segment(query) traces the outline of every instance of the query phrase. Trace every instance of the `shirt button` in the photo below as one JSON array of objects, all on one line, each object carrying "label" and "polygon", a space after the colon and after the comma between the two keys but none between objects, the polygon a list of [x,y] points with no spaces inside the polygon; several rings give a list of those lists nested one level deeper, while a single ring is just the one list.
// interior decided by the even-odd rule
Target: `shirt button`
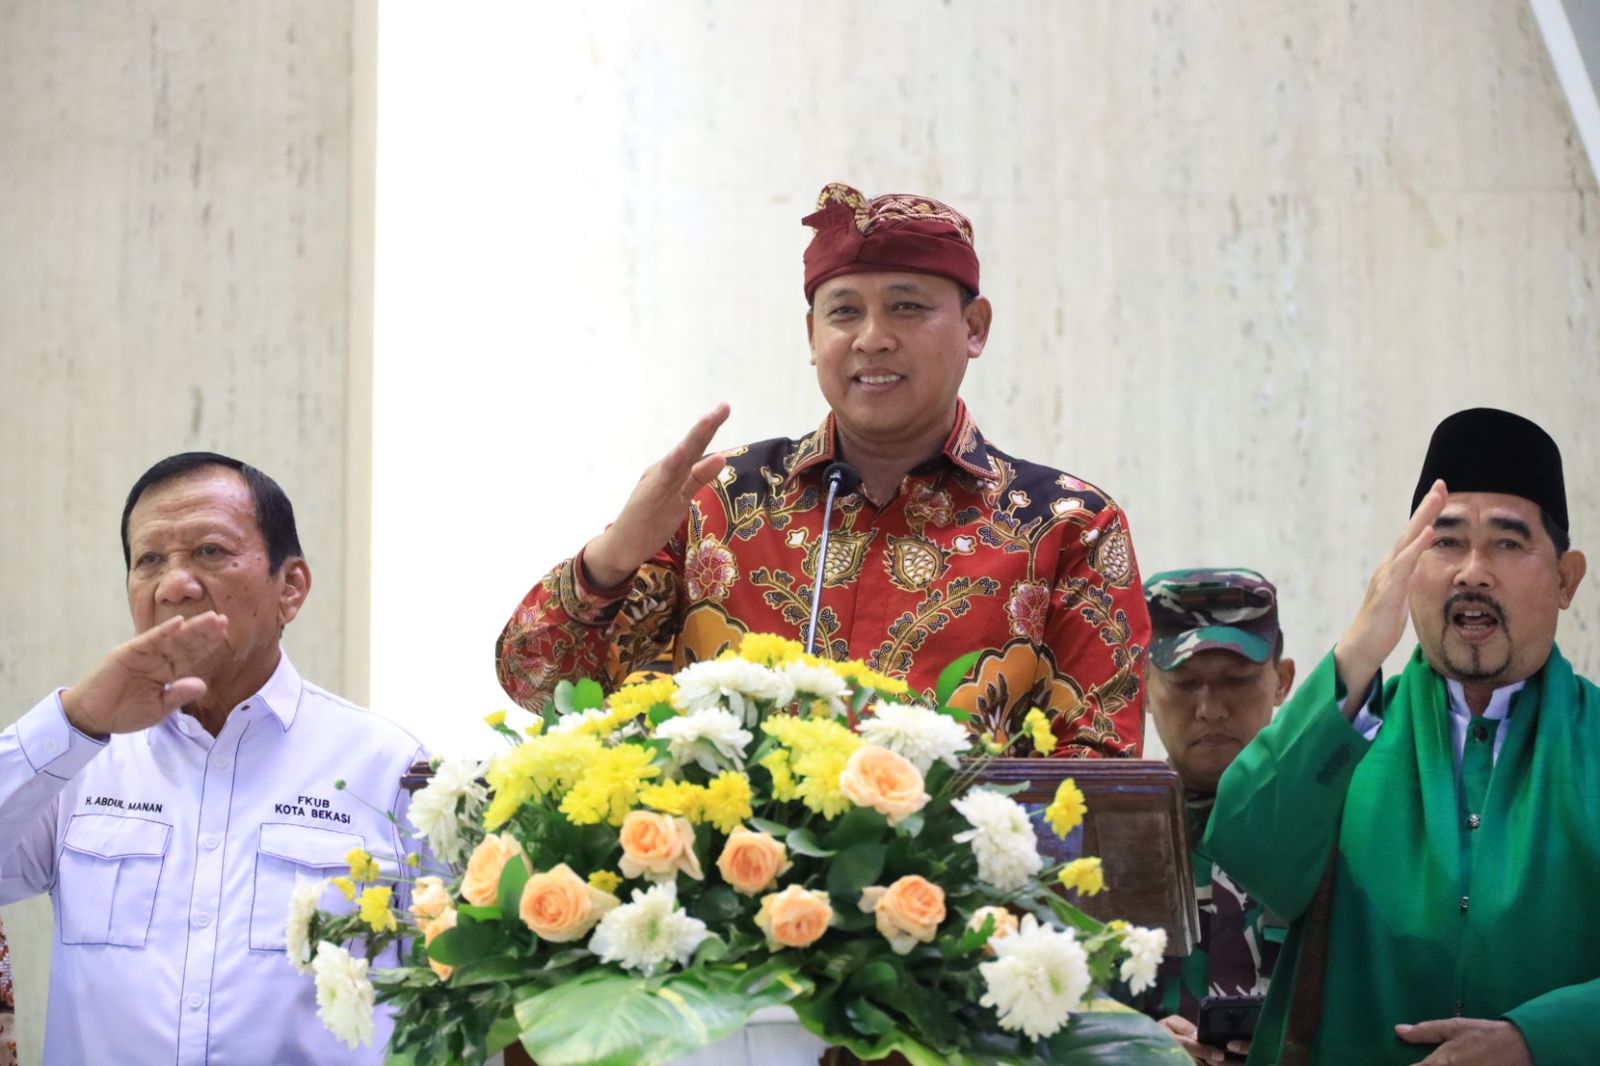
[{"label": "shirt button", "polygon": [[201,838],[201,844],[204,849],[209,850],[214,850],[218,847],[220,842],[218,837],[214,835],[207,835]]},{"label": "shirt button", "polygon": [[45,739],[43,746],[45,751],[49,753],[54,753],[59,750],[59,746],[58,742],[52,739]]},{"label": "shirt button", "polygon": [[1469,896],[1463,895],[1460,899],[1460,910],[1465,913],[1469,907]]},{"label": "shirt button", "polygon": [[1487,739],[1488,733],[1486,726],[1478,724],[1474,726],[1473,734],[1475,739],[1479,741],[1483,741]]},{"label": "shirt button", "polygon": [[224,771],[228,769],[230,764],[228,759],[224,756],[220,756],[214,760],[213,764],[216,769]]},{"label": "shirt button", "polygon": [[186,1000],[187,1006],[192,1010],[197,1010],[204,1004],[204,997],[197,993],[191,993]]},{"label": "shirt button", "polygon": [[202,913],[194,916],[194,925],[198,928],[207,928],[211,922],[211,915]]},{"label": "shirt button", "polygon": [[1478,814],[1474,813],[1469,815],[1467,822],[1469,828],[1474,829],[1479,828],[1481,824],[1481,818]]}]

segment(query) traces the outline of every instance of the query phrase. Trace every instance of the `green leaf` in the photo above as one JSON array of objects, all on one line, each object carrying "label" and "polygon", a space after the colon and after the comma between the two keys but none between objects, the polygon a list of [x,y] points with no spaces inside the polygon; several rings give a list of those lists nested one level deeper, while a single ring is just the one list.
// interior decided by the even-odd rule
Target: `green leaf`
[{"label": "green leaf", "polygon": [[489,955],[500,953],[511,945],[498,924],[479,923],[463,918],[455,927],[444,931],[425,950],[431,959],[450,965],[461,965]]},{"label": "green leaf", "polygon": [[791,831],[784,842],[792,853],[817,858],[830,858],[838,854],[837,850],[824,847],[816,838],[813,832],[806,828],[800,828]]},{"label": "green leaf", "polygon": [[858,899],[863,888],[874,883],[882,872],[884,864],[884,852],[882,847],[874,842],[852,846],[839,853],[830,865],[827,878],[827,890],[835,900],[854,902]]},{"label": "green leaf", "polygon": [[498,903],[501,917],[515,921],[519,915],[521,896],[525,885],[530,876],[527,863],[519,858],[515,857],[503,866],[498,885]]},{"label": "green leaf", "polygon": [[669,704],[656,704],[647,711],[647,720],[652,727],[659,725],[666,721],[678,716],[677,710]]},{"label": "green leaf", "polygon": [[977,662],[981,653],[975,651],[959,657],[944,668],[939,674],[935,688],[936,702],[941,709],[947,705],[949,699],[973,665]]},{"label": "green leaf", "polygon": [[450,974],[449,987],[453,989],[472,985],[520,981],[526,979],[534,967],[526,960],[504,955],[499,955],[480,959],[459,966]]},{"label": "green leaf", "polygon": [[857,844],[882,841],[889,834],[886,817],[869,808],[855,807],[840,818],[826,838],[826,845],[837,850],[842,850]]},{"label": "green leaf", "polygon": [[876,694],[875,690],[868,688],[861,688],[853,693],[851,701],[850,710],[853,715],[859,716]]},{"label": "green leaf", "polygon": [[557,714],[562,715],[573,713],[576,709],[574,702],[576,687],[570,680],[560,680],[555,687],[553,695],[553,700]]},{"label": "green leaf", "polygon": [[574,709],[580,711],[602,707],[604,702],[605,694],[600,684],[592,679],[585,678],[576,682],[573,700]]},{"label": "green leaf", "polygon": [[482,906],[467,904],[463,904],[457,908],[458,914],[467,916],[479,921],[499,921],[504,913],[499,906]]},{"label": "green leaf", "polygon": [[750,818],[747,823],[755,829],[781,839],[785,838],[790,831],[790,827],[777,822],[761,818]]},{"label": "green leaf", "polygon": [[920,834],[926,821],[919,812],[909,816],[899,822],[895,827],[895,831],[901,835],[914,838]]},{"label": "green leaf", "polygon": [[1097,935],[1105,931],[1105,925],[1083,913],[1081,910],[1053,892],[1048,891],[1042,894],[1042,899],[1055,917],[1065,925],[1089,936]]},{"label": "green leaf", "polygon": [[1188,1066],[1193,1060],[1149,1017],[1102,997],[1091,1002],[1091,1010],[1074,1015],[1067,1027],[1040,1044],[1041,1050],[1048,1049],[1048,1061],[1067,1062],[1080,1066]]},{"label": "green leaf", "polygon": [[596,969],[519,1001],[514,1009],[522,1028],[521,1043],[541,1066],[661,1066],[741,1029],[757,1008],[784,1003],[809,990],[809,984],[786,968],[769,965],[748,973],[711,969],[677,973],[661,981],[651,981]]}]

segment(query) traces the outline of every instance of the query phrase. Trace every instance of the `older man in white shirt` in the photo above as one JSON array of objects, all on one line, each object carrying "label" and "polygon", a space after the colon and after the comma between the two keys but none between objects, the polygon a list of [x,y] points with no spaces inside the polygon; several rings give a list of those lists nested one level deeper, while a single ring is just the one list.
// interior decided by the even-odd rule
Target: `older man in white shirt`
[{"label": "older man in white shirt", "polygon": [[[285,918],[294,881],[337,874],[355,847],[389,859],[408,850],[389,814],[403,823],[401,775],[423,751],[406,731],[303,680],[280,648],[280,634],[302,607],[311,583],[288,499],[273,480],[246,464],[212,453],[188,453],[156,463],[130,491],[122,523],[130,608],[139,636],[109,653],[80,683],[49,695],[0,736],[0,904],[49,891],[57,915],[44,1057],[48,1063],[155,1062],[220,1066],[227,1064],[367,1062],[380,1060],[381,1050],[350,1051],[319,1024],[312,981],[293,970],[285,953]],[[380,1011],[376,1048],[381,1049],[390,1027]]]}]

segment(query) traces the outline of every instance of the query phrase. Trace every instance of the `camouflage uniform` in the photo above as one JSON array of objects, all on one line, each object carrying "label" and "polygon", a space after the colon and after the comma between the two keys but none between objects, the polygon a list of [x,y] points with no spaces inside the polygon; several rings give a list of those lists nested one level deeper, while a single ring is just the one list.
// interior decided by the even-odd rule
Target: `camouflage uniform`
[{"label": "camouflage uniform", "polygon": [[[1137,1007],[1156,1018],[1177,1014],[1195,1021],[1200,999],[1208,995],[1265,994],[1285,931],[1285,926],[1235,884],[1201,847],[1215,797],[1213,792],[1186,791],[1187,825],[1200,922],[1200,942],[1188,957],[1164,959],[1155,987],[1138,998]],[[1259,664],[1271,658],[1280,640],[1275,587],[1258,572],[1240,568],[1203,568],[1153,574],[1144,587],[1152,622],[1150,661],[1155,669],[1172,670],[1197,652],[1222,648]]]}]

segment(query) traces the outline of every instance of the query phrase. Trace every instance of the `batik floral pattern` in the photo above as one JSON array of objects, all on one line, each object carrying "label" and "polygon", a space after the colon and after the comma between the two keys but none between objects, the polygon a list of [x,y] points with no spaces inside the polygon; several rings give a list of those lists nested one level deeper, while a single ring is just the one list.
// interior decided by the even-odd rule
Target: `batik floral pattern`
[{"label": "batik floral pattern", "polygon": [[[1034,706],[1044,711],[1061,742],[1054,754],[1138,756],[1142,735],[1140,670],[1150,630],[1124,514],[1104,492],[1074,476],[1007,456],[984,439],[963,404],[941,454],[909,474],[896,497],[879,507],[857,491],[836,500],[817,630],[818,651],[834,660],[861,659],[931,698],[941,668],[966,652],[981,652],[950,700],[974,714],[974,728],[1005,737]],[[667,654],[678,668],[736,647],[744,632],[773,632],[803,640],[809,615],[825,493],[821,473],[836,456],[832,418],[800,440],[775,439],[731,450],[727,470],[696,496],[680,533],[621,590],[594,589],[583,577],[580,556],[557,565],[520,603],[501,635],[496,659],[502,685],[519,705],[539,709],[560,678],[603,677],[612,686]]]}]

